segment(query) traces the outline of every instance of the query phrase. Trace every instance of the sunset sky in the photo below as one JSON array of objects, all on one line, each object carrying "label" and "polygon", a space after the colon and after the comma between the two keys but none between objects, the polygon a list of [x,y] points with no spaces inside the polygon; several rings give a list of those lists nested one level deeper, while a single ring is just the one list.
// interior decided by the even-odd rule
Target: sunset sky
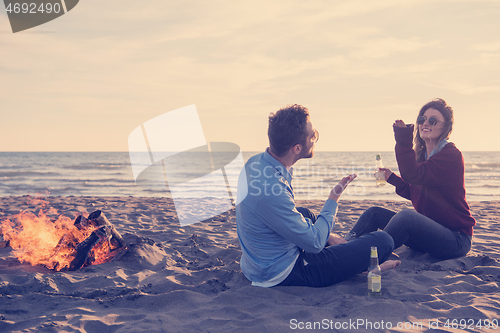
[{"label": "sunset sky", "polygon": [[267,116],[287,104],[299,103],[309,108],[313,123],[320,133],[317,151],[388,151],[394,148],[392,124],[396,118],[412,124],[421,106],[433,98],[442,97],[454,108],[456,124],[451,139],[463,151],[499,151],[500,132],[497,127],[500,120],[500,1],[424,1],[379,0],[353,1],[179,1],[83,0],[71,11],[57,19],[26,31],[13,34],[2,1],[0,10],[0,151],[128,151],[128,135],[138,126],[150,119],[169,111],[195,103],[207,141],[224,141],[236,143],[245,151],[261,151],[267,147]]}]

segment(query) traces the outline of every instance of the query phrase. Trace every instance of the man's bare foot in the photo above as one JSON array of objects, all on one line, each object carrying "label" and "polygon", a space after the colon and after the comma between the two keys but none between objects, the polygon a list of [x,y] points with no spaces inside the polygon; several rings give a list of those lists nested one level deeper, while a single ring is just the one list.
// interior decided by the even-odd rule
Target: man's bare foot
[{"label": "man's bare foot", "polygon": [[401,261],[399,260],[388,260],[381,264],[380,265],[381,271],[386,271],[394,268],[400,265],[401,263]]}]

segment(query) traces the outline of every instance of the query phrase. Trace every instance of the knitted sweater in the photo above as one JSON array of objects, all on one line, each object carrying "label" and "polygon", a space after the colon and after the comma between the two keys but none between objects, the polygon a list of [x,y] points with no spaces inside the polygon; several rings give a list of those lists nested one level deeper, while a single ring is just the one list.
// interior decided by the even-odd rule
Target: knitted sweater
[{"label": "knitted sweater", "polygon": [[464,162],[462,154],[453,143],[449,143],[438,153],[434,155],[427,160],[420,163],[416,163],[416,154],[412,147],[414,125],[409,125],[405,127],[394,127],[396,142],[395,151],[401,177],[391,174],[387,181],[396,187],[397,194],[412,201],[414,207],[416,211],[428,217],[453,231],[457,231],[472,236],[473,232],[473,226],[477,223],[470,213],[470,208],[466,200],[464,177]]}]

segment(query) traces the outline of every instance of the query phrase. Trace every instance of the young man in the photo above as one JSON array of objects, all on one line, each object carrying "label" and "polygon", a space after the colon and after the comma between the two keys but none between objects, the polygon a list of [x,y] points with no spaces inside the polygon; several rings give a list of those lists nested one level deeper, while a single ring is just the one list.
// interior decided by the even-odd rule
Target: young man
[{"label": "young man", "polygon": [[[390,256],[394,246],[392,238],[385,232],[379,231],[368,234],[349,242],[336,235],[330,234],[333,228],[339,198],[343,191],[357,175],[350,175],[342,179],[331,191],[320,213],[317,217],[308,208],[296,207],[292,185],[292,166],[300,159],[314,156],[314,146],[319,138],[319,132],[314,129],[307,108],[295,104],[270,115],[268,133],[270,147],[264,152],[249,158],[240,177],[238,189],[239,203],[236,207],[237,221],[237,230],[242,252],[240,264],[244,274],[255,286],[268,287],[279,285],[288,285],[322,287],[331,285],[349,278],[366,270],[369,264],[371,246],[377,246],[380,264]],[[386,263],[386,268],[396,267],[400,262],[393,261]]]}]

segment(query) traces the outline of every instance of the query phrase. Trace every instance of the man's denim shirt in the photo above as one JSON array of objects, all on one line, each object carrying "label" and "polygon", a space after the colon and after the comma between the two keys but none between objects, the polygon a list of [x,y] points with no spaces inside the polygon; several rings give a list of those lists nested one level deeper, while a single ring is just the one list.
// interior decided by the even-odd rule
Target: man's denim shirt
[{"label": "man's denim shirt", "polygon": [[240,266],[245,276],[252,282],[261,282],[269,280],[283,272],[295,262],[301,250],[316,253],[320,252],[326,244],[334,223],[334,219],[337,209],[337,202],[330,199],[326,200],[324,206],[315,223],[304,217],[297,211],[294,198],[294,194],[291,184],[292,176],[285,167],[266,151],[252,157],[245,163],[245,169],[240,175],[238,186],[238,203],[236,207],[237,225],[237,231],[242,251]]}]

